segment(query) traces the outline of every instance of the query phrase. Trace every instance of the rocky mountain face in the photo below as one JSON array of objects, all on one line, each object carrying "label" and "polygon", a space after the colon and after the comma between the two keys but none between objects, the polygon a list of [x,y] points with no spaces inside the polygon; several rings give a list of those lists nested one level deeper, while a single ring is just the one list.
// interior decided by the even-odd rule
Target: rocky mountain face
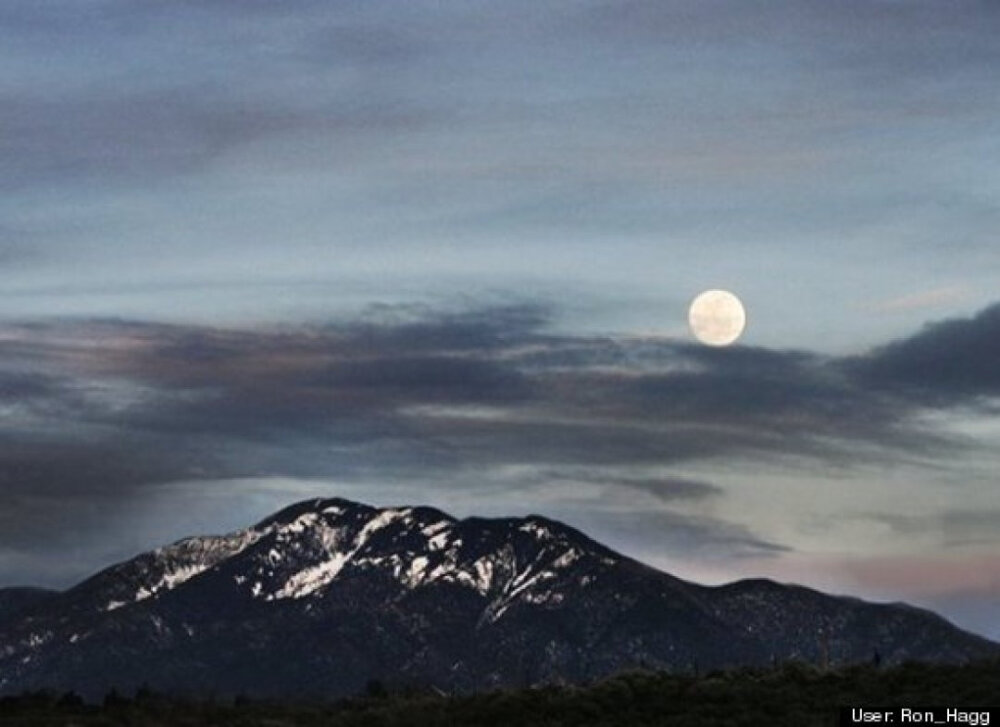
[{"label": "rocky mountain face", "polygon": [[959,630],[935,614],[900,604],[880,605],[756,579],[711,588],[680,580],[611,551],[572,528],[542,517],[458,520],[430,507],[375,508],[339,498],[298,503],[247,529],[226,535],[189,538],[113,566],[63,593],[0,589],[0,694],[40,688],[71,689],[92,697],[145,684],[159,690],[219,694],[335,696],[359,692],[369,680],[457,691],[590,679],[637,667],[689,670],[797,659],[838,663],[870,660],[876,648],[886,664],[908,659],[955,662],[1000,656],[1000,645]]}]

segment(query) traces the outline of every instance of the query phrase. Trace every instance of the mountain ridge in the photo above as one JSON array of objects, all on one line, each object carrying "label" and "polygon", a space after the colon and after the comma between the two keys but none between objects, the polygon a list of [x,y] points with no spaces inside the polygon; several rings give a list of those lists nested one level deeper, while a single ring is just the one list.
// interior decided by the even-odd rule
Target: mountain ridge
[{"label": "mountain ridge", "polygon": [[341,695],[357,691],[369,678],[462,691],[554,681],[583,681],[641,665],[677,670],[770,663],[791,658],[842,663],[868,660],[876,650],[889,664],[909,659],[958,662],[1000,655],[1000,645],[961,630],[930,611],[828,595],[806,587],[753,578],[711,587],[686,581],[613,551],[575,528],[538,514],[517,518],[456,518],[431,506],[375,507],[339,498],[314,498],[289,505],[249,527],[222,535],[188,537],[108,567],[64,592],[45,596],[14,617],[0,621],[0,693],[43,687],[75,689],[90,694],[141,683],[178,691],[212,690],[222,693]]}]

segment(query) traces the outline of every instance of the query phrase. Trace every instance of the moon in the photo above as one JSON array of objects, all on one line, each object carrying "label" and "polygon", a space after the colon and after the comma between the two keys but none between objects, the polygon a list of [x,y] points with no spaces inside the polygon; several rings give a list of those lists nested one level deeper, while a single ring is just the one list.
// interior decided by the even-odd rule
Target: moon
[{"label": "moon", "polygon": [[732,293],[724,290],[707,290],[696,296],[690,305],[688,316],[689,324],[692,332],[699,341],[710,346],[721,347],[728,346],[735,342],[743,332],[746,324],[746,312],[739,298]]}]

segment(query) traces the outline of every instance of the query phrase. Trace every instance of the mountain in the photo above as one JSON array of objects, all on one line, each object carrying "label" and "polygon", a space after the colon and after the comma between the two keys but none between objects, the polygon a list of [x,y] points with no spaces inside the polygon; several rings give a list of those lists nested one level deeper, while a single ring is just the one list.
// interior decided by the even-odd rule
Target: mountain
[{"label": "mountain", "polygon": [[457,519],[430,507],[376,508],[339,498],[294,504],[248,529],[226,535],[188,538],[108,568],[63,593],[44,595],[0,623],[0,694],[40,688],[73,689],[92,697],[145,684],[160,690],[222,694],[334,696],[358,692],[370,680],[459,691],[557,681],[581,681],[640,666],[679,670],[801,659],[817,662],[824,651],[831,663],[868,661],[876,649],[887,664],[909,659],[948,662],[1000,656],[1000,645],[959,630],[935,614],[900,604],[879,605],[758,579],[711,588],[686,582],[616,553],[564,524],[538,516],[515,519]]},{"label": "mountain", "polygon": [[41,604],[56,596],[59,592],[47,589],[32,587],[9,587],[0,589],[0,626],[6,621],[14,619],[29,609]]}]

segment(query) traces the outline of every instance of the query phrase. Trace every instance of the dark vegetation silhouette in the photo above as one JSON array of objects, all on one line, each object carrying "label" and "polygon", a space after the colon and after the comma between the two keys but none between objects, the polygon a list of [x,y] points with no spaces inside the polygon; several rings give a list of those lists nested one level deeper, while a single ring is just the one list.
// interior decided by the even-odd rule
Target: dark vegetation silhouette
[{"label": "dark vegetation silhouette", "polygon": [[77,695],[40,692],[0,698],[0,725],[41,725],[139,725],[153,727],[215,725],[222,727],[289,727],[300,725],[343,727],[504,726],[509,725],[563,727],[582,725],[601,727],[669,725],[784,726],[804,727],[837,725],[838,706],[957,705],[978,709],[1000,703],[1000,660],[962,665],[905,664],[885,669],[871,663],[827,670],[801,662],[787,662],[772,668],[752,668],[708,672],[703,675],[639,671],[581,686],[555,685],[454,696],[432,689],[397,689],[373,678],[360,695],[327,703],[260,701],[243,695],[233,700],[195,700],[166,696],[144,686],[129,696],[111,689],[101,704],[86,704]]}]

